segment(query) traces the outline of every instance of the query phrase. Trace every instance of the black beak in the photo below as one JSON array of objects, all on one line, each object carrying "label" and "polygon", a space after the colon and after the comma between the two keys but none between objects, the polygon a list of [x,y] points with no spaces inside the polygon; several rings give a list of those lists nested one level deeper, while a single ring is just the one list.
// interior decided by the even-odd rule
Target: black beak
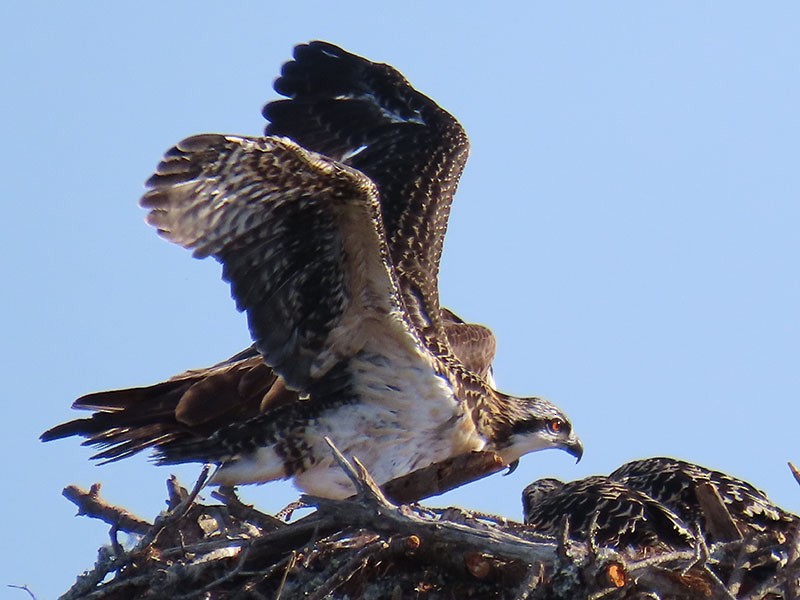
[{"label": "black beak", "polygon": [[583,451],[584,451],[582,443],[577,437],[572,438],[574,439],[570,439],[564,447],[567,452],[576,458],[576,463],[579,463],[583,455]]},{"label": "black beak", "polygon": [[503,476],[507,476],[513,473],[517,468],[519,464],[519,459],[518,459],[508,464],[507,469],[507,470],[503,475]]}]

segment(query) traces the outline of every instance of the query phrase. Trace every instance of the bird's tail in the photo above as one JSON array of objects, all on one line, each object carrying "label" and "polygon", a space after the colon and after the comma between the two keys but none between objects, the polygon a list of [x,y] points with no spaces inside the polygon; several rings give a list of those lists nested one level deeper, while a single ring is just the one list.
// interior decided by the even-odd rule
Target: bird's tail
[{"label": "bird's tail", "polygon": [[226,361],[208,368],[187,371],[166,381],[149,386],[100,392],[84,396],[75,401],[72,408],[95,411],[91,416],[70,421],[53,427],[40,435],[43,442],[77,435],[86,438],[82,444],[102,449],[91,458],[106,462],[113,462],[149,448],[156,449],[161,456],[169,448],[205,439],[231,422],[246,420],[291,400],[293,395],[253,349],[249,349]]}]

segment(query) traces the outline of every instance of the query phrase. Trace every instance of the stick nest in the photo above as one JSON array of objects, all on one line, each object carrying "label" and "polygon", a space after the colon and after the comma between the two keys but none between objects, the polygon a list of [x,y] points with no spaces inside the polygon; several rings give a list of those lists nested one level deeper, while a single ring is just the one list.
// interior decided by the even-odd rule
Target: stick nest
[{"label": "stick nest", "polygon": [[[570,539],[567,528],[557,539],[536,534],[521,524],[506,519],[455,508],[433,509],[398,503],[411,484],[406,480],[400,487],[379,489],[358,461],[348,462],[333,448],[338,460],[356,486],[357,495],[344,501],[303,496],[303,503],[317,508],[312,514],[289,524],[242,503],[231,488],[212,493],[214,504],[195,501],[207,478],[207,469],[190,492],[173,478],[168,481],[168,509],[151,524],[103,501],[97,485],[88,491],[69,486],[63,492],[83,513],[111,524],[111,544],[100,549],[96,566],[82,575],[62,599],[123,600],[145,598],[200,599],[385,598],[456,599],[479,598],[516,599],[687,599],[798,599],[799,553],[798,538],[769,533],[707,547],[701,542],[694,550],[643,555],[626,554],[591,543],[581,544]],[[128,550],[116,540],[119,531],[133,533],[139,541]]]}]

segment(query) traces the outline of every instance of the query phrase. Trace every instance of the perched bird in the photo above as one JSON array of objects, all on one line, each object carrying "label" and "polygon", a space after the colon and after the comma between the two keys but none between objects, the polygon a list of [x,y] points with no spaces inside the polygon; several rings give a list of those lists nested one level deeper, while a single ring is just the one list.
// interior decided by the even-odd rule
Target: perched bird
[{"label": "perched bird", "polygon": [[688,524],[697,525],[708,543],[727,540],[719,539],[723,534],[709,522],[708,508],[698,497],[698,488],[709,484],[717,493],[740,536],[769,531],[797,531],[798,517],[782,509],[770,501],[765,494],[746,482],[718,471],[677,459],[665,457],[653,457],[626,463],[611,473],[610,478],[630,488],[644,493],[666,506]]},{"label": "perched bird", "polygon": [[222,263],[223,278],[230,283],[237,308],[246,313],[254,346],[215,366],[187,372],[153,386],[92,394],[77,400],[74,407],[95,410],[91,417],[62,424],[42,434],[45,440],[80,434],[102,449],[95,458],[114,460],[151,447],[159,463],[206,462],[218,464],[211,483],[230,485],[292,478],[300,490],[323,497],[345,497],[354,491],[323,439],[328,436],[345,455],[358,457],[379,484],[468,451],[495,451],[508,465],[535,449],[561,448],[580,458],[583,449],[564,412],[545,399],[511,397],[492,388],[490,371],[495,339],[485,327],[466,323],[438,304],[438,269],[450,204],[467,156],[468,143],[463,129],[453,117],[415,89],[391,66],[370,62],[323,41],[299,46],[274,86],[287,99],[269,103],[263,112],[270,121],[264,138],[209,134],[190,137],[168,151],[149,182],[141,204],[150,211],[146,220],[166,239]]},{"label": "perched bird", "polygon": [[591,535],[598,545],[609,546],[639,554],[653,549],[668,550],[692,547],[694,537],[682,520],[668,508],[645,494],[604,476],[593,476],[567,483],[551,478],[538,480],[526,487],[522,495],[522,499],[525,523],[536,531],[547,535],[558,536],[566,529],[570,538],[583,542],[589,541]]}]

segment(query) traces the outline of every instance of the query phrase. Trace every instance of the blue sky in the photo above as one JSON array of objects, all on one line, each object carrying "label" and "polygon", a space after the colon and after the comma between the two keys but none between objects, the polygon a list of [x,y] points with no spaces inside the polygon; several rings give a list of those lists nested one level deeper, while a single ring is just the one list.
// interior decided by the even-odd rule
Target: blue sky
[{"label": "blue sky", "polygon": [[[5,286],[2,302],[4,407],[0,436],[8,476],[2,502],[15,552],[0,562],[0,584],[29,584],[41,600],[62,593],[107,540],[107,526],[81,518],[59,492],[66,485],[102,482],[106,498],[150,519],[163,507],[165,478],[174,471],[189,485],[200,470],[154,468],[144,457],[96,468],[75,440],[40,445],[38,433],[71,416],[71,400],[89,391],[145,384],[225,358],[249,344],[243,317],[236,313],[216,263],[195,261],[148,229],[136,201],[164,150],[190,134],[204,132],[260,134],[262,105],[275,95],[270,84],[296,43],[323,38],[369,58],[392,64],[463,123],[472,141],[471,157],[454,206],[442,264],[441,299],[468,319],[491,325],[500,340],[495,375],[504,392],[545,395],[567,410],[587,449],[579,466],[562,452],[528,455],[511,477],[494,476],[433,501],[519,517],[519,491],[531,480],[547,475],[571,479],[609,471],[628,459],[653,455],[678,456],[747,478],[788,509],[800,511],[800,493],[784,463],[800,459],[797,439],[800,337],[800,214],[798,164],[800,129],[800,10],[795,3],[639,3],[495,3],[476,10],[457,2],[407,3],[401,12],[381,12],[374,3],[236,3],[234,8],[195,2],[125,4],[23,3],[4,7],[1,64],[7,84],[3,97],[2,195]],[[266,510],[277,510],[296,496],[289,484],[249,487],[243,495]]]}]

